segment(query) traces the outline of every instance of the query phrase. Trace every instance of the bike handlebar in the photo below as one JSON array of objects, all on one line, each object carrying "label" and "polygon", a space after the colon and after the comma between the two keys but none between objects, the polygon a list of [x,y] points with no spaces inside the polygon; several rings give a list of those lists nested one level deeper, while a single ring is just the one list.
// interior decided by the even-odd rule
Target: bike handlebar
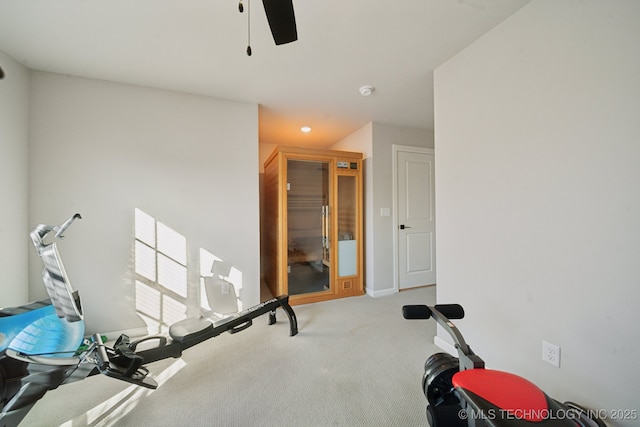
[{"label": "bike handlebar", "polygon": [[79,213],[75,213],[75,214],[65,221],[62,225],[58,227],[54,227],[54,231],[56,231],[55,236],[57,238],[65,238],[62,234],[72,223],[74,220],[82,218],[80,214]]},{"label": "bike handlebar", "polygon": [[449,319],[463,319],[465,314],[463,307],[459,304],[438,304],[433,307],[437,310],[442,314]]},{"label": "bike handlebar", "polygon": [[63,234],[67,229],[76,219],[80,219],[82,218],[80,214],[76,213],[69,218],[62,224],[58,226],[53,226],[42,224],[37,225],[31,232],[30,234],[32,241],[39,255],[44,247],[49,246],[43,241],[50,232],[55,232],[54,237],[62,239],[65,238]]},{"label": "bike handlebar", "polygon": [[431,317],[450,335],[459,354],[461,370],[466,369],[484,367],[484,362],[477,356],[472,351],[455,325],[449,319],[462,319],[464,316],[464,310],[462,306],[458,304],[441,304],[431,307],[424,305],[406,305],[402,307],[402,311],[404,319],[428,319]]},{"label": "bike handlebar", "polygon": [[431,310],[428,306],[424,305],[406,305],[402,307],[402,313],[404,318],[410,320],[416,320],[429,319],[431,316]]},{"label": "bike handlebar", "polygon": [[[403,307],[403,315],[405,319],[429,319],[432,315],[432,309],[425,305],[407,305]],[[433,308],[449,319],[464,319],[464,310],[462,306],[458,304],[436,304]]]}]

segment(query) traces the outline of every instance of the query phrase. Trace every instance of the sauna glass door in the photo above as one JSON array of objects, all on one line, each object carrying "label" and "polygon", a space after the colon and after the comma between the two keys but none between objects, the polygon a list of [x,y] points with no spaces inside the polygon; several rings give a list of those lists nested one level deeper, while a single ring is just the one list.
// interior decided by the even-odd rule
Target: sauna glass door
[{"label": "sauna glass door", "polygon": [[353,174],[348,176],[338,175],[338,204],[337,208],[338,232],[338,277],[354,276],[358,274],[357,226],[357,183],[356,178]]},{"label": "sauna glass door", "polygon": [[287,159],[287,236],[288,258],[287,291],[289,295],[296,295],[323,292],[331,290],[330,260],[331,230],[329,202],[330,194],[329,162],[323,161],[295,160]]}]

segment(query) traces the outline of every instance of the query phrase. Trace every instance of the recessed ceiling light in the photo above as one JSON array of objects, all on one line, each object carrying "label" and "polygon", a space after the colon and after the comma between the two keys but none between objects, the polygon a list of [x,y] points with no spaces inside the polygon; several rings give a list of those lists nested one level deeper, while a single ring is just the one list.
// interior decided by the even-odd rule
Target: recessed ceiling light
[{"label": "recessed ceiling light", "polygon": [[311,127],[307,126],[302,126],[300,130],[305,133],[309,133],[311,131]]}]

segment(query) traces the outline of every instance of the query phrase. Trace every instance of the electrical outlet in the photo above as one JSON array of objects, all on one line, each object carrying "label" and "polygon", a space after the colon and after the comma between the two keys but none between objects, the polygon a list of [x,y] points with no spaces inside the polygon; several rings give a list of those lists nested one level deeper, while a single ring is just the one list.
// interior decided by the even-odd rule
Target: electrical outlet
[{"label": "electrical outlet", "polygon": [[552,344],[543,340],[542,343],[542,360],[558,368],[560,367],[560,347],[554,344]]}]

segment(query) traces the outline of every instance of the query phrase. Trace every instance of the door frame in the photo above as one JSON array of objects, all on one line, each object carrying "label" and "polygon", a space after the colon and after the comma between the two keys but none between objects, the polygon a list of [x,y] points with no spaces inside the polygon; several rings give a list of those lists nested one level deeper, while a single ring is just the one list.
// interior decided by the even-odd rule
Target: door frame
[{"label": "door frame", "polygon": [[399,257],[398,240],[399,234],[398,213],[398,193],[397,170],[398,152],[406,152],[424,154],[430,154],[435,156],[435,151],[433,148],[429,148],[416,146],[411,146],[396,144],[392,144],[392,198],[393,202],[392,211],[393,237],[393,287],[394,293],[398,293],[400,291],[399,284]]}]

